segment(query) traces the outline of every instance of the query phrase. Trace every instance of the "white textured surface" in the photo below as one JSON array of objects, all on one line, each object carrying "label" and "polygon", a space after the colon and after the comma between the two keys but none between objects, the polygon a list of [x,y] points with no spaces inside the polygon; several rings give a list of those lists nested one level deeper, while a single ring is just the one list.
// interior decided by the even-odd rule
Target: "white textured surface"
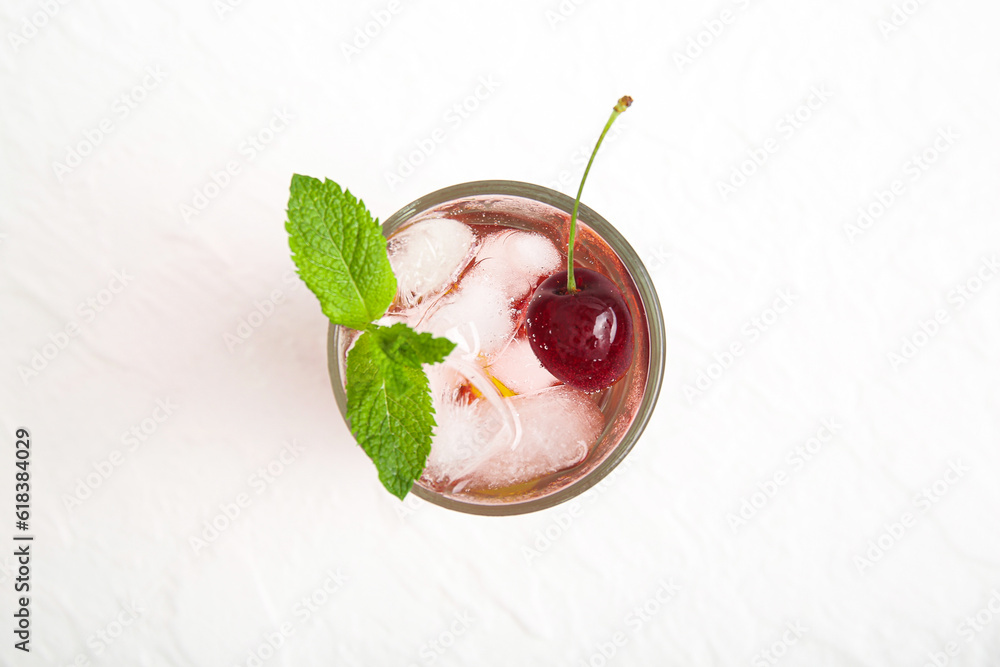
[{"label": "white textured surface", "polygon": [[[34,433],[34,652],[16,655],[6,630],[0,658],[3,665],[253,665],[251,656],[282,623],[291,633],[263,665],[600,665],[618,639],[610,665],[700,665],[919,666],[951,647],[950,665],[1000,665],[1000,616],[983,611],[979,631],[967,624],[1000,588],[1000,283],[996,276],[965,303],[954,290],[1000,252],[997,4],[983,0],[928,1],[887,37],[877,25],[893,13],[892,1],[737,0],[731,3],[578,2],[544,2],[403,1],[385,28],[348,62],[340,46],[389,2],[240,2],[220,16],[220,2],[99,3],[10,0],[0,10],[0,362],[0,431],[5,444],[21,424]],[[656,280],[667,322],[668,358],[660,405],[646,435],[616,476],[576,502],[543,513],[507,519],[475,518],[389,497],[340,420],[327,379],[324,320],[314,298],[293,279],[282,223],[289,176],[295,171],[345,182],[383,219],[411,199],[446,185],[490,176],[544,183],[573,193],[591,142],[615,99],[626,92],[637,99],[596,162],[585,201],[617,225],[641,252]],[[912,360],[894,370],[888,356],[940,309],[948,320]],[[900,194],[884,215],[851,242],[843,227],[898,178]],[[228,528],[196,555],[189,540],[242,493],[250,502]],[[907,511],[915,518],[877,563],[861,572],[854,559]],[[726,517],[777,474],[785,483],[738,532]],[[80,328],[37,376],[23,382],[18,370],[72,322]],[[761,149],[769,158],[735,193],[723,200],[717,184]],[[910,157],[932,145],[942,127],[959,136],[927,171],[907,171]],[[73,510],[65,499],[112,455],[120,464]],[[12,524],[13,453],[4,443],[0,471],[0,509]],[[105,135],[79,165],[58,179],[52,164],[97,133]],[[918,495],[949,471],[951,461],[970,468],[932,504]],[[822,428],[833,419],[836,435],[808,462],[793,452]],[[0,609],[10,625],[12,557],[0,557]],[[177,406],[141,440],[125,434],[155,413],[158,399]],[[681,68],[676,58],[707,21],[704,52]],[[720,377],[692,401],[684,393],[703,371]],[[744,352],[722,373],[709,365],[737,342]],[[811,97],[816,110],[798,127],[783,118]],[[133,605],[139,618],[119,633],[119,609]],[[413,169],[400,163],[420,147],[434,151]],[[452,107],[476,92],[484,98],[470,114]],[[44,25],[33,34],[22,21],[37,14]],[[776,643],[777,663],[760,653]]]}]

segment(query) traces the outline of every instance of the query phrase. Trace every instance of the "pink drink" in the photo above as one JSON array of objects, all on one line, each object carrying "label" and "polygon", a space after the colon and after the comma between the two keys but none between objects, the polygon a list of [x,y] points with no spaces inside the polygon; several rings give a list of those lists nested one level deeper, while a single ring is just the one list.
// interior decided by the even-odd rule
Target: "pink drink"
[{"label": "pink drink", "polygon": [[[540,365],[526,338],[524,322],[527,301],[542,280],[565,267],[569,217],[562,195],[526,184],[506,184],[507,189],[535,189],[534,197],[489,194],[449,199],[413,214],[406,208],[386,222],[389,255],[398,284],[397,297],[381,324],[401,322],[456,342],[456,350],[441,364],[425,366],[430,381],[436,424],[428,464],[413,490],[423,498],[454,508],[483,513],[510,513],[538,508],[540,499],[563,500],[594,484],[623,457],[637,436],[636,415],[644,408],[640,432],[657,393],[647,388],[651,345],[647,313],[651,299],[658,332],[662,332],[659,308],[644,269],[628,245],[615,234],[615,240],[627,250],[632,270],[640,272],[649,290],[645,299],[622,258],[586,222],[592,217],[608,225],[587,209],[578,220],[575,265],[599,271],[616,283],[625,298],[634,326],[634,351],[630,372],[610,388],[589,394],[562,384]],[[341,379],[346,353],[358,332],[340,328],[337,349]],[[657,349],[656,390],[663,356]],[[537,197],[540,192],[556,199],[557,207]],[[624,452],[619,448],[627,433],[632,436]],[[508,506],[506,511],[482,511],[496,505]]]}]

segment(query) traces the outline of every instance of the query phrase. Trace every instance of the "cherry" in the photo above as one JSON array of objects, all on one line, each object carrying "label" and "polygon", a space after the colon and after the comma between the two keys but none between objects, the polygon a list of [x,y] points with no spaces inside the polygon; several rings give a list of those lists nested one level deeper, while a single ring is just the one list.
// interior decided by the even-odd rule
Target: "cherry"
[{"label": "cherry", "polygon": [[525,325],[532,350],[545,368],[554,376],[566,384],[585,391],[596,391],[610,386],[623,377],[631,364],[633,347],[632,320],[625,301],[617,287],[610,279],[593,270],[577,268],[575,272],[576,292],[567,290],[568,271],[561,271],[550,276],[538,286],[528,305]]},{"label": "cherry", "polygon": [[553,376],[567,384],[585,391],[594,391],[611,386],[624,376],[632,362],[633,342],[633,325],[627,305],[615,284],[601,273],[587,269],[574,269],[574,251],[577,216],[583,188],[597,152],[615,119],[631,105],[632,97],[624,96],[616,104],[594,148],[582,177],[570,218],[567,255],[567,270],[551,275],[537,287],[528,305],[525,326],[531,347],[539,361]]}]

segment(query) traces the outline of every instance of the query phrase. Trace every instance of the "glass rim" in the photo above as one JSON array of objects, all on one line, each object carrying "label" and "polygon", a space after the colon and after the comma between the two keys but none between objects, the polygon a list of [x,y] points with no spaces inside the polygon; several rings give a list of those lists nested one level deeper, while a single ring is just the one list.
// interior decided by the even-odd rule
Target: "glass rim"
[{"label": "glass rim", "polygon": [[[421,499],[444,508],[470,514],[486,516],[506,516],[523,514],[550,508],[576,497],[599,483],[630,453],[650,420],[660,392],[663,376],[665,352],[664,323],[659,300],[652,279],[638,255],[629,243],[609,222],[581,201],[577,217],[601,237],[619,257],[635,284],[645,312],[649,338],[649,364],[643,396],[630,426],[613,450],[598,464],[583,477],[552,493],[520,502],[479,503],[463,501],[434,492],[415,483],[410,492]],[[479,180],[449,186],[419,197],[389,216],[381,226],[383,235],[387,237],[416,215],[444,203],[470,197],[494,195],[519,197],[549,205],[570,215],[575,200],[565,194],[540,185],[511,180]],[[328,329],[327,353],[330,378],[339,409],[346,422],[346,397],[340,371],[339,348],[339,326],[330,322]]]}]

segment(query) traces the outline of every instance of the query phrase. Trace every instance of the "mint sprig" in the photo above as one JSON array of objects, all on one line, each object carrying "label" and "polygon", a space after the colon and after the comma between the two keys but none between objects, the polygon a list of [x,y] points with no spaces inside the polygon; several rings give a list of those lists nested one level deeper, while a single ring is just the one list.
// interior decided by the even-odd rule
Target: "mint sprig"
[{"label": "mint sprig", "polygon": [[456,346],[451,341],[416,331],[401,323],[386,327],[372,324],[383,316],[395,297],[397,285],[389,263],[386,243],[377,220],[372,218],[364,204],[334,182],[294,174],[291,184],[286,226],[292,255],[300,276],[317,297],[324,312],[333,323],[363,331],[348,354],[346,368],[347,418],[356,440],[375,464],[384,487],[402,500],[425,468],[435,424],[428,379],[422,365],[441,362]]}]

